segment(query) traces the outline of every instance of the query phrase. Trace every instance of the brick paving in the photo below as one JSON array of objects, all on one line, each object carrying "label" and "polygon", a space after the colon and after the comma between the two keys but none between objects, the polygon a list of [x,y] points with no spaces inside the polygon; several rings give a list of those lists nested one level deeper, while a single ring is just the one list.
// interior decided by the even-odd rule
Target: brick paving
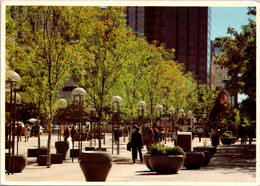
[{"label": "brick paving", "polygon": [[[184,167],[176,174],[157,174],[156,172],[152,172],[143,164],[138,161],[134,165],[131,160],[131,152],[126,150],[127,139],[126,137],[125,142],[121,136],[120,141],[120,154],[117,154],[116,145],[114,145],[113,164],[106,181],[100,184],[118,185],[122,184],[151,185],[204,185],[228,185],[232,184],[245,185],[260,185],[256,181],[256,142],[254,141],[252,145],[241,145],[239,141],[232,145],[219,145],[215,154],[208,165],[196,170],[188,170]],[[23,154],[27,159],[27,165],[22,173],[15,173],[12,175],[8,175],[4,173],[2,182],[6,185],[15,184],[38,184],[48,184],[63,185],[70,184],[75,185],[86,184],[91,184],[90,182],[86,183],[84,176],[80,168],[80,167],[76,157],[73,164],[68,152],[67,154],[67,159],[63,161],[63,164],[52,164],[50,169],[45,166],[39,166],[36,162],[36,157],[27,157],[27,156],[27,148],[37,148],[38,142],[36,137],[31,137],[29,142],[19,142],[19,154]],[[106,134],[106,144],[104,145],[102,140],[102,147],[106,147],[107,151],[111,152],[112,141],[111,134]],[[51,142],[51,153],[55,153],[55,141],[57,141],[57,134],[53,134]],[[43,134],[41,137],[41,146],[47,146],[47,134]],[[199,142],[197,136],[192,142],[193,147],[198,146],[202,146],[204,142]],[[90,145],[90,141],[83,141],[83,148]],[[92,146],[98,147],[98,141],[92,141]],[[166,145],[173,145],[171,141],[167,141]],[[146,153],[146,148],[144,148],[142,153]]]}]

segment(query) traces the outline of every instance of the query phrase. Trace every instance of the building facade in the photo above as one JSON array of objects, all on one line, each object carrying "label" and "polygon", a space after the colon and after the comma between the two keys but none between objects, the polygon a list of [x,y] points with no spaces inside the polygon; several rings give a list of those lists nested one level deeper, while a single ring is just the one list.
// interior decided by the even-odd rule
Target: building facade
[{"label": "building facade", "polygon": [[176,49],[175,55],[176,59],[185,66],[188,71],[193,71],[200,83],[205,84],[210,88],[210,72],[211,50],[211,44],[210,40],[211,30],[211,9],[207,7],[127,7],[126,14],[127,24],[140,36],[144,35],[150,43],[154,40],[156,40],[160,43],[165,43],[167,49],[174,48]]}]

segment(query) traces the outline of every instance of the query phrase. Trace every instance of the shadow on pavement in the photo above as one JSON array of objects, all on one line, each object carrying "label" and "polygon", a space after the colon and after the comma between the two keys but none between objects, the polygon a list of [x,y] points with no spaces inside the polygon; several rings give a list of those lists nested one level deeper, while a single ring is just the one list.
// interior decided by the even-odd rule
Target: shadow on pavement
[{"label": "shadow on pavement", "polygon": [[256,173],[256,145],[238,145],[235,144],[231,145],[221,145],[217,147],[217,150],[215,154],[211,160],[209,164],[201,169],[202,170],[206,171],[210,169],[227,169],[227,171],[236,172],[252,173]]}]

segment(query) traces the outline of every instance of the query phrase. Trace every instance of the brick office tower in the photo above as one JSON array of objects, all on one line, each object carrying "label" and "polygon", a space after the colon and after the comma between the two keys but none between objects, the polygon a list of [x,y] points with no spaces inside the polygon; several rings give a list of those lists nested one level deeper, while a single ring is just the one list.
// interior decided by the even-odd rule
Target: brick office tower
[{"label": "brick office tower", "polygon": [[140,36],[144,35],[149,42],[155,40],[166,44],[166,48],[175,48],[176,52],[175,53],[176,60],[184,64],[187,70],[194,72],[200,83],[205,84],[210,88],[210,71],[211,49],[211,41],[210,37],[211,33],[211,8],[205,7],[127,7],[126,14],[127,24]]}]

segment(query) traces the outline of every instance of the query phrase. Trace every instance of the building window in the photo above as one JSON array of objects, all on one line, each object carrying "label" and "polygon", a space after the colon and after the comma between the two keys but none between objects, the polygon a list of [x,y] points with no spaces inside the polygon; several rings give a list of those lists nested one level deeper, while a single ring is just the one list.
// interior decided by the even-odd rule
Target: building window
[{"label": "building window", "polygon": [[135,24],[135,22],[129,22],[129,25]]},{"label": "building window", "polygon": [[195,70],[195,64],[193,63],[189,63],[188,65],[188,69],[191,70]]},{"label": "building window", "polygon": [[203,70],[202,71],[206,70],[205,65],[199,65],[199,70]]},{"label": "building window", "polygon": [[188,58],[189,62],[194,62],[195,61],[195,57],[193,56],[189,56]]},{"label": "building window", "polygon": [[183,47],[179,47],[178,50],[178,52],[184,52],[184,48]]},{"label": "building window", "polygon": [[203,72],[199,73],[199,77],[202,78],[206,77],[205,76],[205,74],[206,73]]},{"label": "building window", "polygon": [[203,58],[199,58],[199,62],[202,63],[206,62],[205,61],[205,59]]},{"label": "building window", "polygon": [[206,53],[206,51],[204,50],[199,50],[199,55],[205,55]]},{"label": "building window", "polygon": [[195,50],[193,49],[189,49],[189,53],[194,54],[195,52]]}]

